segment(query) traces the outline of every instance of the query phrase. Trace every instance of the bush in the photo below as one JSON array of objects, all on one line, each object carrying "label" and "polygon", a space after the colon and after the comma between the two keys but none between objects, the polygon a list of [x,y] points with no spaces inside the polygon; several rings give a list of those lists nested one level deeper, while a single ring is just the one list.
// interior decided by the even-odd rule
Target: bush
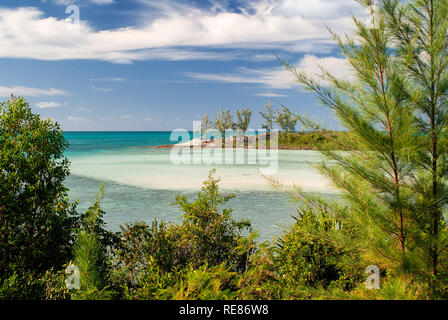
[{"label": "bush", "polygon": [[[40,277],[51,268],[58,269],[72,258],[72,247],[75,237],[74,228],[79,219],[74,206],[70,204],[67,195],[67,188],[63,185],[64,180],[69,174],[69,161],[62,155],[68,144],[58,124],[48,120],[41,120],[39,116],[32,113],[31,109],[24,99],[19,99],[0,104],[0,282],[10,289],[15,285],[20,286]],[[19,297],[25,297],[27,290],[21,292]],[[37,297],[30,291],[31,297]]]},{"label": "bush", "polygon": [[274,252],[272,243],[266,242],[259,244],[254,241],[257,236],[257,233],[251,233],[249,237],[240,240],[240,246],[237,248],[241,255],[245,252],[253,252],[247,255],[247,259],[246,268],[243,273],[239,275],[237,282],[238,291],[237,292],[238,299],[249,300],[267,300],[280,299],[282,290],[278,275],[274,261]]},{"label": "bush", "polygon": [[[166,283],[178,278],[185,279],[178,273],[189,269],[191,274],[207,265],[206,270],[218,270],[213,268],[221,266],[230,272],[244,272],[247,267],[247,258],[254,250],[237,251],[245,230],[250,230],[250,221],[234,221],[231,217],[231,209],[223,209],[219,207],[235,195],[220,195],[218,188],[219,180],[214,178],[212,171],[195,201],[191,202],[184,196],[177,195],[175,205],[179,206],[184,212],[182,225],[171,224],[155,221],[149,226],[143,223],[127,224],[122,227],[120,243],[112,251],[111,262],[113,271],[110,280],[111,287],[120,292],[122,296],[137,296],[142,299],[142,290],[150,296],[156,294],[155,288],[161,289]],[[155,278],[149,276],[155,269],[160,276]]]},{"label": "bush", "polygon": [[[110,260],[111,268],[110,277],[108,281],[109,285],[117,292],[119,297],[129,298],[134,297],[142,300],[144,295],[146,299],[155,294],[154,289],[148,289],[148,286],[153,286],[154,281],[147,278],[156,274],[165,275],[169,278],[169,274],[176,271],[178,266],[186,264],[182,254],[176,246],[176,237],[169,225],[165,224],[156,220],[149,226],[142,222],[133,224],[126,224],[121,227],[120,241],[111,252]],[[181,257],[176,256],[181,253]]]},{"label": "bush", "polygon": [[326,148],[334,150],[352,150],[352,147],[347,147],[344,143],[344,141],[350,138],[350,133],[341,131],[317,130],[319,131],[301,132],[279,132],[279,148],[284,149],[294,149],[315,150],[326,149]]},{"label": "bush", "polygon": [[77,299],[102,299],[107,298],[112,294],[105,285],[110,272],[110,266],[108,258],[108,250],[117,243],[118,237],[113,233],[105,229],[105,223],[102,218],[104,213],[101,209],[100,205],[103,195],[104,185],[101,185],[99,193],[96,196],[96,201],[82,216],[81,224],[78,233],[78,237],[74,245],[74,265],[79,269],[80,281],[80,289],[72,293],[72,298]]},{"label": "bush", "polygon": [[251,225],[249,220],[237,221],[233,220],[231,216],[232,209],[221,209],[220,206],[236,196],[233,194],[225,195],[221,195],[218,188],[219,179],[215,179],[212,174],[216,171],[212,170],[209,175],[208,180],[204,182],[203,186],[194,202],[189,202],[186,196],[177,195],[175,204],[179,206],[183,212],[183,224],[178,227],[179,245],[182,251],[186,252],[188,257],[188,262],[197,267],[204,264],[211,266],[219,265],[225,262],[229,266],[235,271],[245,270],[246,254],[240,255],[234,251],[243,235],[243,231],[251,231]]},{"label": "bush", "polygon": [[161,291],[162,297],[166,299],[185,300],[199,299],[200,300],[228,300],[236,298],[236,292],[235,279],[236,273],[229,270],[223,262],[221,265],[217,266],[209,267],[205,265],[195,268],[191,266],[187,267],[182,273],[182,277],[177,281],[174,286],[165,289]]},{"label": "bush", "polygon": [[312,213],[307,213],[300,219],[296,223],[289,232],[283,235],[278,244],[279,246],[277,261],[280,266],[279,272],[283,278],[293,286],[314,285],[314,286],[321,285],[327,286],[332,281],[338,279],[338,272],[335,264],[331,261],[331,257],[337,255],[332,245],[324,240],[307,236],[304,232],[304,228],[315,224],[315,219]]},{"label": "bush", "polygon": [[359,281],[358,272],[353,273],[353,270],[341,266],[339,262],[343,258],[344,252],[335,246],[331,240],[332,232],[335,232],[335,221],[323,211],[305,209],[295,223],[289,232],[286,233],[278,240],[275,260],[278,274],[285,289],[292,290],[287,294],[295,295],[294,291],[308,287],[319,288],[338,287],[344,289],[349,289]]},{"label": "bush", "polygon": [[14,273],[0,284],[0,300],[63,300],[71,298],[66,288],[65,281],[66,276],[64,271],[56,271],[50,270],[39,276],[32,273],[20,274]]}]

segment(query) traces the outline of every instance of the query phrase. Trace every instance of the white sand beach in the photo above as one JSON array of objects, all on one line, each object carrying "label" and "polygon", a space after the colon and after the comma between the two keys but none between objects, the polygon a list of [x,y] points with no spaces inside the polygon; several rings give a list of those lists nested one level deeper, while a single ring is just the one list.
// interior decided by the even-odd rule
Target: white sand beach
[{"label": "white sand beach", "polygon": [[[185,164],[175,165],[170,160],[170,150],[164,149],[155,149],[135,148],[126,153],[120,152],[100,152],[83,156],[77,156],[71,157],[71,170],[72,174],[83,176],[100,180],[107,180],[134,186],[157,189],[176,190],[198,190],[206,178],[211,168],[216,168],[216,175],[222,179],[220,185],[223,189],[242,190],[273,190],[271,184],[260,172],[260,165],[225,165]],[[335,192],[328,182],[311,164],[319,162],[321,158],[317,151],[299,151],[279,150],[278,172],[273,177],[286,187],[290,187],[294,185],[300,185],[305,191],[314,192],[331,193]]]}]

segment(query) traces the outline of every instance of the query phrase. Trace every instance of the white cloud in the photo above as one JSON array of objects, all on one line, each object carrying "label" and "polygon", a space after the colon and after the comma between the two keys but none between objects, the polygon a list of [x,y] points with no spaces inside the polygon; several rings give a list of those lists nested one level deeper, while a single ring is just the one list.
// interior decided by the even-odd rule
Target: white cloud
[{"label": "white cloud", "polygon": [[128,115],[121,115],[120,118],[123,119],[129,119],[133,117],[129,115]]},{"label": "white cloud", "polygon": [[109,92],[113,90],[110,88],[99,88],[92,85],[92,86],[89,87],[92,89],[98,91],[105,92]]},{"label": "white cloud", "polygon": [[[66,6],[73,4],[77,4],[82,1],[72,0],[53,0],[51,1],[57,5]],[[88,0],[88,2],[93,4],[100,5],[112,4],[116,1],[112,0]],[[41,0],[42,2],[46,2],[46,0]]]},{"label": "white cloud", "polygon": [[[58,5],[65,6],[72,4],[73,4],[77,1],[75,0],[52,0],[52,2]],[[42,1],[45,2],[47,1]]]},{"label": "white cloud", "polygon": [[241,68],[241,71],[237,73],[219,74],[197,73],[186,73],[185,75],[195,80],[219,82],[234,83],[239,83],[260,84],[272,88],[290,88],[294,79],[291,74],[281,68],[261,69],[257,70],[255,69]]},{"label": "white cloud", "polygon": [[[185,75],[190,78],[195,80],[234,83],[239,83],[260,84],[265,87],[279,89],[288,89],[297,85],[292,73],[288,71],[283,67],[278,68],[262,69],[253,69],[241,68],[239,73],[216,74],[200,73],[186,73]],[[311,76],[321,74],[321,67],[339,78],[350,78],[352,75],[352,70],[345,59],[333,57],[317,57],[313,55],[305,55],[296,66],[297,71],[303,71]]]},{"label": "white cloud", "polygon": [[[95,59],[121,63],[127,63],[137,60],[162,59],[174,60],[197,59],[218,59],[233,58],[231,53],[215,52],[196,50],[200,48],[259,49],[273,48],[281,49],[300,48],[303,43],[314,51],[332,42],[324,24],[329,26],[336,32],[350,31],[353,24],[351,19],[347,0],[339,1],[310,0],[309,5],[298,5],[304,0],[296,0],[295,4],[299,6],[296,13],[288,9],[293,0],[259,0],[246,5],[237,12],[221,7],[215,11],[170,1],[151,1],[139,0],[148,5],[148,10],[142,10],[141,24],[137,27],[129,27],[106,30],[96,30],[83,20],[79,25],[72,24],[66,19],[58,19],[54,17],[46,17],[41,10],[32,7],[10,8],[0,8],[0,57],[28,58],[50,60],[77,59]],[[322,4],[329,5],[336,14],[326,17],[325,22],[320,18],[314,18],[312,12],[321,10]],[[151,14],[149,18],[144,14]]]},{"label": "white cloud", "polygon": [[[247,53],[233,52],[223,52],[195,50],[191,49],[165,48],[154,48],[150,49],[146,49],[128,52],[118,52],[113,58],[113,62],[124,63],[129,63],[135,60],[166,60],[170,61],[193,60],[221,60],[225,61],[239,58],[243,58],[247,59],[249,55]],[[256,60],[258,56],[254,55],[252,58]]]},{"label": "white cloud", "polygon": [[42,96],[48,96],[67,95],[67,93],[62,90],[51,88],[47,90],[43,89],[34,88],[18,86],[14,86],[10,87],[0,86],[0,96],[3,97],[9,97],[12,93],[16,96],[35,96],[33,97]]},{"label": "white cloud", "polygon": [[121,82],[125,81],[125,79],[117,77],[112,77],[110,78],[93,78],[88,80],[90,81],[107,82]]},{"label": "white cloud", "polygon": [[36,107],[41,108],[53,108],[62,106],[62,104],[61,103],[53,102],[38,102],[40,103],[36,103]]},{"label": "white cloud", "polygon": [[285,94],[281,94],[273,92],[263,92],[255,94],[256,96],[267,97],[283,97],[287,96]]},{"label": "white cloud", "polygon": [[98,5],[113,4],[114,2],[114,0],[90,0],[90,2]]},{"label": "white cloud", "polygon": [[355,0],[283,0],[274,10],[274,12],[289,17],[299,16],[304,18],[325,19],[344,16],[347,12],[354,9],[353,4]]},{"label": "white cloud", "polygon": [[89,120],[83,117],[68,116],[67,119],[69,121],[80,122],[87,121]]},{"label": "white cloud", "polygon": [[311,76],[321,74],[321,68],[327,71],[332,74],[338,78],[352,79],[354,72],[347,59],[343,58],[331,57],[317,57],[309,54],[304,56],[297,66],[297,70],[302,71]]}]

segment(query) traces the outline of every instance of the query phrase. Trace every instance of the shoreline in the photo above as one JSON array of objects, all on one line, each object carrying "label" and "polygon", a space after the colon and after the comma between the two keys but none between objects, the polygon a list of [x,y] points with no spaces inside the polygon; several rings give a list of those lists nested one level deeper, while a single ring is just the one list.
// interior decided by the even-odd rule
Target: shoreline
[{"label": "shoreline", "polygon": [[[216,140],[203,140],[199,138],[193,139],[189,141],[183,143],[171,144],[167,144],[155,146],[149,146],[149,148],[163,149],[184,148],[197,149],[220,148],[229,148],[236,149],[240,148],[249,149],[258,149],[257,147],[258,137],[266,136],[266,133],[261,135],[249,136],[244,136],[244,146],[236,146],[235,136],[231,136],[233,142],[231,146],[223,145],[222,139]],[[298,151],[300,150],[317,151],[318,149],[314,147],[299,147],[284,145],[278,145],[278,150],[287,150]],[[271,150],[266,147],[261,149]],[[269,141],[267,137],[264,142]]]},{"label": "shoreline", "polygon": [[[344,140],[351,137],[347,132],[341,131],[317,130],[319,131],[285,132],[279,132],[278,137],[277,150],[304,151],[318,151],[322,149],[328,149],[344,151],[352,151],[346,145]],[[226,139],[232,139],[234,144],[230,143],[226,146],[221,139],[212,141],[210,140],[202,140],[198,138],[185,142],[174,144],[166,144],[155,146],[151,148],[169,149],[176,148],[195,148],[199,149],[210,148],[220,148],[220,146],[230,148],[234,148],[254,149],[258,148],[258,143],[259,137],[263,137],[262,141],[263,142],[263,149],[270,150],[269,132],[257,135],[244,136],[244,147],[242,141],[238,141],[238,145],[237,147],[234,134]]]},{"label": "shoreline", "polygon": [[[172,149],[176,147],[181,148],[191,148],[189,149],[197,148],[199,149],[196,145],[196,147],[192,146],[179,146],[175,144],[171,145],[167,145],[149,146],[146,148],[161,149]],[[279,150],[302,151],[318,151],[318,149],[316,148],[298,148],[287,146],[279,146],[278,149]],[[217,146],[201,146],[200,149],[214,148],[220,148]],[[250,148],[248,147],[250,146],[244,146],[244,149],[255,149],[254,147]],[[233,149],[237,149],[238,148],[234,146],[230,147]],[[269,148],[265,148],[263,149],[270,150]]]}]

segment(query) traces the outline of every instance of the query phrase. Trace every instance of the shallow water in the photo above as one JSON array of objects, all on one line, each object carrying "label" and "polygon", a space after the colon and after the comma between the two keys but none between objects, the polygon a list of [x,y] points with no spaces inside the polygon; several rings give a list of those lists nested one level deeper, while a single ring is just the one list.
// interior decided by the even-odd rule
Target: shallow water
[{"label": "shallow water", "polygon": [[[109,181],[105,183],[105,196],[101,207],[106,211],[105,220],[112,231],[119,231],[119,226],[127,222],[143,221],[149,224],[153,219],[179,223],[181,212],[178,207],[170,205],[174,200],[179,191],[169,190],[161,190],[131,186]],[[285,194],[273,191],[235,191],[236,197],[228,202],[225,208],[233,208],[232,216],[236,219],[250,219],[254,229],[260,232],[260,241],[271,240],[293,222],[292,216],[296,216],[296,206]],[[95,200],[95,192],[98,192],[100,181],[79,176],[71,176],[67,181],[67,185],[70,189],[71,199],[80,198],[79,210],[85,210]],[[197,192],[181,192],[191,199],[195,197]]]},{"label": "shallow water", "polygon": [[[119,226],[126,222],[143,221],[149,223],[155,219],[174,222],[179,222],[181,213],[177,207],[169,205],[179,193],[188,194],[192,199],[200,189],[211,168],[216,168],[216,176],[221,178],[220,186],[224,192],[233,192],[238,196],[227,203],[226,207],[233,208],[233,218],[238,219],[251,219],[254,228],[260,232],[260,240],[271,240],[294,221],[292,217],[296,215],[297,204],[290,202],[286,194],[275,189],[260,172],[261,165],[240,164],[236,165],[215,164],[211,165],[202,164],[174,165],[170,159],[171,149],[159,149],[145,147],[170,143],[168,133],[70,133],[67,137],[71,144],[67,154],[71,162],[72,176],[68,178],[66,184],[70,189],[70,198],[79,200],[80,211],[85,209],[93,202],[101,182],[105,182],[105,196],[102,205],[106,212],[105,219],[110,229],[119,231]],[[311,164],[321,161],[319,153],[312,151],[292,151],[280,150],[278,157],[278,171],[273,177],[283,184],[286,189],[297,183],[306,191],[334,195],[334,190],[329,186],[328,181],[317,172]],[[244,151],[247,160],[248,151]]]}]

